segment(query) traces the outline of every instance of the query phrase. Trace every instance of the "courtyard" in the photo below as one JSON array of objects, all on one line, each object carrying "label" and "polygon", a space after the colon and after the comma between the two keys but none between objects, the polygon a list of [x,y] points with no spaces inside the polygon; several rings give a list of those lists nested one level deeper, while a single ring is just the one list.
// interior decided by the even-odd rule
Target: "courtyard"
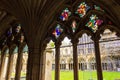
[{"label": "courtyard", "polygon": [[[79,71],[79,80],[97,80],[97,73],[94,71]],[[120,80],[120,72],[114,72],[104,71],[103,74],[104,79],[102,80]],[[60,80],[73,80],[73,72],[71,71],[61,71],[60,74]],[[52,80],[54,80],[54,71],[52,71]],[[86,76],[87,76],[87,77],[86,78]]]}]

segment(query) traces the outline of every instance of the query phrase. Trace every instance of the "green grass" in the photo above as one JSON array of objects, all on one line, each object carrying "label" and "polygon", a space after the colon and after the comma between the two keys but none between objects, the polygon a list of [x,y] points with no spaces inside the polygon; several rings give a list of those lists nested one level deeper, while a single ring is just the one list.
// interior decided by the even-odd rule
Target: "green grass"
[{"label": "green grass", "polygon": [[[21,72],[21,77],[25,77],[26,75],[26,73],[25,72]],[[15,77],[15,73],[12,73],[11,76],[12,78]]]},{"label": "green grass", "polygon": [[[92,80],[97,80],[97,73],[94,71],[79,71],[79,80],[88,80],[92,78]],[[105,71],[104,70],[103,75],[104,80],[111,80],[120,79],[120,72],[109,72]],[[71,71],[61,71],[60,74],[60,80],[73,80],[73,72]],[[54,80],[54,74],[55,74],[53,70],[52,72],[52,80]]]}]

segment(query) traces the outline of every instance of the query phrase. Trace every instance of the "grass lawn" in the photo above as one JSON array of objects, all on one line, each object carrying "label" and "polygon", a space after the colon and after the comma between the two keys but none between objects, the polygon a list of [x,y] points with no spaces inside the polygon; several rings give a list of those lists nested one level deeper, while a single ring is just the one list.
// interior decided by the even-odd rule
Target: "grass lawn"
[{"label": "grass lawn", "polygon": [[[21,72],[21,77],[25,77],[26,75],[26,73],[25,72]],[[11,76],[13,79],[15,77],[15,73],[12,73]]]},{"label": "grass lawn", "polygon": [[[95,71],[79,71],[79,80],[88,80],[92,79],[93,80],[97,80],[97,75]],[[104,70],[103,75],[104,80],[111,80],[120,79],[120,72],[109,72],[105,71]],[[71,71],[61,71],[60,74],[60,80],[73,80],[73,72]],[[55,74],[53,70],[52,72],[52,80],[54,80],[54,74]]]}]

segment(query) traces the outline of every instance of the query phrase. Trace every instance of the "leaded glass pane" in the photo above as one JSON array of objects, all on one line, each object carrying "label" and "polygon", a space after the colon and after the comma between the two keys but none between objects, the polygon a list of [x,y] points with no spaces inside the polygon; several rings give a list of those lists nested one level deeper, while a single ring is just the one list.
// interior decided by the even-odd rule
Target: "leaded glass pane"
[{"label": "leaded glass pane", "polygon": [[67,7],[64,11],[63,9],[63,12],[61,14],[60,19],[63,21],[69,20],[68,19],[71,14],[71,13]]},{"label": "leaded glass pane", "polygon": [[20,23],[16,28],[16,32],[19,33],[21,29]]},{"label": "leaded glass pane", "polygon": [[105,11],[102,9],[102,8],[96,5],[94,5],[95,10]]},{"label": "leaded glass pane", "polygon": [[74,32],[75,32],[77,24],[75,20],[74,20],[71,25],[73,33]]},{"label": "leaded glass pane", "polygon": [[99,19],[98,18],[96,15],[91,15],[90,18],[89,22],[85,25],[88,26],[93,32],[97,32],[95,31],[99,28],[97,27],[103,23],[103,20]]},{"label": "leaded glass pane", "polygon": [[12,35],[12,28],[11,28],[7,31],[7,35],[8,37]]},{"label": "leaded glass pane", "polygon": [[84,2],[82,2],[78,7],[76,13],[80,15],[79,16],[82,18],[85,14],[86,16],[86,12],[91,8]]},{"label": "leaded glass pane", "polygon": [[57,38],[60,36],[63,31],[63,30],[59,24],[57,24],[57,25],[54,31],[53,30],[53,35]]}]

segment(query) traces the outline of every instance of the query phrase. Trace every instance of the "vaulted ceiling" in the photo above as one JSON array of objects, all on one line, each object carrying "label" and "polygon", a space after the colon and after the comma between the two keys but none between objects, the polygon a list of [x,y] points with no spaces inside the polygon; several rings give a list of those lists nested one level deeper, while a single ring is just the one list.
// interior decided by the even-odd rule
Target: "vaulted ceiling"
[{"label": "vaulted ceiling", "polygon": [[[2,34],[10,27],[12,26],[10,25],[16,21],[17,21],[22,24],[22,27],[25,33],[26,37],[26,38],[28,41],[30,43],[34,41],[34,43],[40,41],[39,45],[42,42],[47,35],[47,32],[50,25],[55,21],[56,21],[56,17],[60,12],[61,10],[67,6],[73,6],[74,4],[74,2],[84,1],[93,2],[98,5],[102,7],[106,12],[107,10],[107,15],[109,15],[112,20],[116,25],[118,28],[119,30],[120,28],[120,4],[119,0],[86,0],[0,0],[0,35],[2,38]],[[35,35],[37,36],[34,36]]]}]

